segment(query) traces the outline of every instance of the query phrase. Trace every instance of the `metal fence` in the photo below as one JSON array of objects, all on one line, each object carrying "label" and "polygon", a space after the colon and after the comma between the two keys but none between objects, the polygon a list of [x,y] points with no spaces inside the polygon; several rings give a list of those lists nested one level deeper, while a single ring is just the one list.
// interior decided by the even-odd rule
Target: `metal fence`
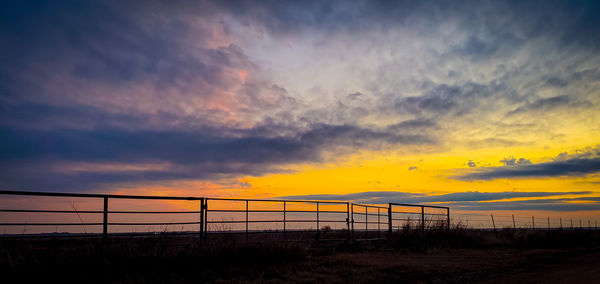
[{"label": "metal fence", "polygon": [[407,228],[416,227],[424,230],[428,228],[438,228],[443,227],[450,228],[451,224],[450,217],[450,208],[448,207],[428,205],[421,205],[397,203],[389,203],[389,216],[391,216],[391,221],[389,224],[389,231],[391,232],[395,229],[399,230],[403,228]]},{"label": "metal fence", "polygon": [[284,240],[296,240],[309,238],[319,240],[339,240],[341,234],[331,234],[332,229],[346,230],[341,239],[347,239],[350,235],[349,211],[350,203],[334,201],[296,200],[252,199],[206,198],[204,207],[206,219],[204,223],[206,236],[211,235],[234,234],[244,234],[246,241],[252,233],[273,233],[279,235]]},{"label": "metal fence", "polygon": [[[205,239],[217,236],[229,235],[247,240],[253,237],[264,239],[266,234],[282,240],[367,240],[388,238],[394,231],[413,229],[448,229],[453,224],[460,224],[464,227],[482,229],[513,228],[544,229],[599,229],[597,220],[565,218],[541,218],[510,215],[454,212],[451,219],[449,207],[426,205],[391,203],[384,205],[370,205],[336,201],[214,198],[198,197],[63,193],[8,191],[0,191],[0,237],[42,236],[55,235],[74,236],[136,234],[195,234]],[[68,201],[72,202],[70,209],[66,207]],[[47,198],[42,201],[35,198]]]},{"label": "metal fence", "polygon": [[460,224],[465,227],[490,230],[505,229],[519,229],[542,230],[598,230],[598,220],[596,219],[557,215],[540,217],[541,216],[529,216],[510,214],[506,214],[505,212],[484,214],[470,212],[466,213],[454,212],[452,220],[452,224]]},{"label": "metal fence", "polygon": [[[356,204],[351,204],[351,210],[352,238],[356,240],[380,239],[386,237],[385,231],[389,228],[389,207],[372,205]],[[382,228],[384,233],[382,236]],[[371,231],[371,235],[369,235],[369,231]]]},{"label": "metal fence", "polygon": [[[22,209],[0,208],[0,212],[7,214],[12,214],[17,213],[24,214],[35,213],[36,215],[43,214],[62,214],[77,215],[79,220],[74,222],[5,222],[3,217],[0,226],[20,227],[78,227],[83,228],[84,235],[93,235],[99,233],[93,233],[87,234],[86,227],[92,227],[101,228],[101,235],[106,236],[109,232],[109,227],[114,226],[152,226],[193,225],[198,227],[198,233],[203,234],[203,222],[205,213],[201,205],[205,203],[205,198],[201,197],[150,196],[124,195],[98,194],[60,193],[38,192],[8,191],[0,191],[1,195],[5,196],[9,195],[18,196],[41,197],[51,197],[70,198],[91,199],[101,204],[101,210],[80,210],[74,209],[70,210],[42,209]],[[170,200],[197,202],[198,211],[145,211],[123,210],[111,210],[109,207],[111,201],[123,199],[136,200],[159,200],[163,201]],[[199,217],[198,221],[174,222],[122,222],[110,221],[114,215],[163,215],[166,214],[193,214]],[[94,222],[85,221],[81,216],[82,214],[87,215],[94,215],[102,219]]]}]

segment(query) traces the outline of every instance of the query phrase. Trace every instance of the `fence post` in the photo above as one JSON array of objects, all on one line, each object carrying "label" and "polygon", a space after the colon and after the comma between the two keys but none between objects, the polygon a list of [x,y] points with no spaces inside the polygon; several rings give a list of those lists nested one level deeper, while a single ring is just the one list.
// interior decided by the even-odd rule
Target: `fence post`
[{"label": "fence post", "polygon": [[563,229],[562,218],[561,216],[560,218],[560,229],[562,230]]},{"label": "fence post", "polygon": [[424,212],[424,206],[421,206],[421,223],[422,231],[426,230],[425,229],[425,225]]},{"label": "fence post", "polygon": [[532,218],[532,229],[535,229],[535,220],[533,215]]},{"label": "fence post", "polygon": [[354,208],[354,204],[351,204],[351,218],[350,222],[351,220],[352,236],[352,240],[356,239],[355,238],[354,221],[354,214],[353,210]]},{"label": "fence post", "polygon": [[199,232],[201,239],[204,233],[204,198],[203,198],[201,199],[200,200],[200,225]]},{"label": "fence post", "polygon": [[589,218],[588,221],[588,230],[591,230],[591,226]]},{"label": "fence post", "polygon": [[493,226],[494,231],[497,238],[497,232],[494,219],[493,214],[491,214],[491,218]]},{"label": "fence post", "polygon": [[446,211],[447,211],[447,228],[450,229],[451,229],[450,213],[450,208],[448,207]]},{"label": "fence post", "polygon": [[392,234],[392,230],[393,226],[392,225],[393,221],[392,216],[392,205],[390,202],[388,205],[388,238],[390,238]]},{"label": "fence post", "polygon": [[206,198],[204,198],[204,217],[205,221],[204,222],[204,240],[206,243],[208,232],[208,199]]},{"label": "fence post", "polygon": [[368,239],[368,207],[365,206],[365,239]]},{"label": "fence post", "polygon": [[320,238],[319,215],[319,202],[316,202],[316,218],[317,234],[317,240],[321,239]]},{"label": "fence post", "polygon": [[248,213],[249,213],[248,210],[249,201],[247,200],[246,199],[245,216],[246,217],[245,224],[245,240],[248,241],[248,220],[249,222]]},{"label": "fence post", "polygon": [[572,217],[570,220],[571,230],[573,230],[573,222]]},{"label": "fence post", "polygon": [[365,208],[365,240],[369,238],[369,209],[366,205]]},{"label": "fence post", "polygon": [[515,218],[514,219],[514,214],[512,214],[513,228],[514,229],[516,229]]},{"label": "fence post", "polygon": [[547,220],[548,225],[548,229],[550,229],[550,222],[549,215],[547,218],[548,222]]},{"label": "fence post", "polygon": [[377,208],[377,216],[378,238],[381,239],[380,221],[380,208]]},{"label": "fence post", "polygon": [[108,221],[108,197],[104,197],[103,202],[103,238],[105,238],[107,237],[108,229],[107,231]]},{"label": "fence post", "polygon": [[351,236],[350,219],[350,203],[348,202],[346,203],[347,207],[347,217],[346,221],[347,225],[347,238],[349,242],[351,240]]},{"label": "fence post", "polygon": [[283,236],[284,242],[286,239],[286,201],[283,201]]},{"label": "fence post", "polygon": [[580,226],[580,230],[582,230],[582,223],[580,218],[579,222]]}]

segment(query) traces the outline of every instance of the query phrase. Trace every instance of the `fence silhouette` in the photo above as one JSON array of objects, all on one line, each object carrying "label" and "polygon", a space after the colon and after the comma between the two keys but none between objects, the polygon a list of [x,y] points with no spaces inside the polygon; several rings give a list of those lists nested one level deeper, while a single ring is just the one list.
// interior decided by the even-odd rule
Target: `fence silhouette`
[{"label": "fence silhouette", "polygon": [[564,217],[561,216],[557,217],[544,216],[546,217],[516,215],[512,214],[508,215],[500,214],[485,214],[471,213],[465,214],[455,213],[456,218],[453,218],[454,222],[459,222],[465,226],[495,230],[500,229],[522,229],[545,230],[559,229],[564,230],[598,230],[598,219]]},{"label": "fence silhouette", "polygon": [[[450,228],[452,223],[459,223],[470,228],[487,229],[514,228],[545,229],[598,229],[597,220],[565,219],[554,220],[531,217],[529,221],[523,221],[524,216],[465,213],[455,213],[451,219],[449,207],[427,205],[392,203],[381,205],[358,204],[340,201],[306,200],[250,199],[196,197],[66,193],[11,191],[0,191],[0,226],[3,230],[1,237],[44,236],[52,235],[71,236],[94,236],[156,234],[196,234],[205,239],[218,235],[230,235],[241,236],[247,240],[255,234],[264,239],[264,234],[272,234],[283,240],[369,240],[386,238],[395,231],[410,229],[428,230]],[[72,209],[63,208],[66,202],[74,198],[79,202],[72,203]],[[173,207],[186,208],[190,210],[173,210]],[[53,198],[56,200],[40,200],[35,198]],[[83,205],[84,209],[79,208],[74,204]],[[148,211],[149,207],[157,210]],[[138,207],[145,210],[134,210]]]}]

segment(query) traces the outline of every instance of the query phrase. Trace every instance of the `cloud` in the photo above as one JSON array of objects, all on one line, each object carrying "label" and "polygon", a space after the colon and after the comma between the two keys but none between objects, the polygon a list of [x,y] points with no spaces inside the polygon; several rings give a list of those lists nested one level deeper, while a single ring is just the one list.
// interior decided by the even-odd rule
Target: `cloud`
[{"label": "cloud", "polygon": [[509,157],[502,160],[500,162],[504,164],[505,167],[514,166],[516,166],[517,165],[516,160],[517,159],[513,157]]},{"label": "cloud", "polygon": [[507,114],[507,116],[513,115],[535,111],[547,111],[558,108],[563,107],[569,106],[573,107],[581,104],[577,102],[573,98],[566,95],[553,96],[555,97],[545,98],[539,99],[533,102],[522,105]]},{"label": "cloud", "polygon": [[409,171],[416,170],[419,168],[415,166],[412,166],[408,168]]},{"label": "cloud", "polygon": [[[0,181],[4,186],[85,189],[101,184],[207,178],[224,175],[259,175],[280,170],[283,164],[320,162],[329,150],[343,156],[363,150],[391,149],[400,145],[426,146],[444,152],[443,146],[456,144],[480,147],[502,147],[529,143],[518,132],[540,133],[546,119],[558,120],[557,110],[565,110],[569,117],[587,103],[596,106],[598,96],[586,89],[600,80],[600,70],[590,65],[598,56],[597,3],[536,2],[514,3],[463,1],[450,5],[433,1],[364,1],[342,2],[306,1],[212,1],[168,3],[150,0],[125,2],[71,1],[13,2],[0,10],[0,61],[0,146]],[[126,165],[167,164],[165,168],[149,170],[55,172],[57,167],[80,162]],[[522,114],[524,128],[512,128],[502,115],[512,112]],[[512,162],[518,166],[514,171],[544,167],[522,158]],[[572,165],[570,175],[589,171]],[[534,111],[544,114],[534,117],[525,115]]]},{"label": "cloud", "polygon": [[431,116],[435,117],[451,113],[455,115],[461,115],[469,112],[479,104],[483,98],[491,96],[500,86],[489,85],[489,86],[473,83],[467,83],[462,85],[450,85],[442,84],[435,87],[421,96],[402,98],[396,101],[395,107],[399,110],[418,115],[422,115],[426,117]]},{"label": "cloud", "polygon": [[[321,161],[323,152],[342,147],[348,152],[358,148],[376,148],[391,145],[433,144],[437,141],[426,133],[417,134],[402,130],[360,126],[355,123],[334,123],[297,114],[313,108],[290,96],[287,90],[261,74],[261,68],[241,47],[231,27],[237,23],[222,20],[235,11],[216,12],[216,3],[165,5],[158,1],[119,3],[90,2],[82,3],[75,2],[52,3],[43,1],[34,5],[26,3],[11,3],[2,12],[0,34],[7,42],[0,47],[3,65],[0,69],[0,130],[2,136],[0,155],[0,182],[3,186],[34,189],[87,189],[103,184],[122,182],[143,182],[176,179],[199,179],[225,175],[257,175],[278,171],[278,167],[285,164]],[[71,173],[55,169],[75,162],[129,164],[167,163],[168,167],[158,170],[134,171],[79,171]],[[359,92],[349,98],[360,99]]]},{"label": "cloud", "polygon": [[[498,2],[458,1],[451,5],[432,1],[358,1],[339,3],[316,1],[265,1],[258,4],[252,1],[217,1],[215,7],[241,18],[243,22],[255,25],[275,35],[292,35],[313,30],[319,30],[338,33],[343,31],[360,33],[375,27],[383,28],[405,25],[414,22],[421,24],[420,29],[432,30],[449,19],[458,21],[461,28],[484,31],[477,36],[468,37],[465,45],[458,45],[459,52],[490,54],[495,50],[493,42],[505,40],[511,36],[518,38],[530,38],[542,33],[556,31],[562,42],[596,46],[596,42],[586,37],[600,34],[594,28],[598,22],[595,12],[600,9],[595,1],[587,1],[574,3],[558,1]],[[537,25],[552,16],[557,20],[542,26]],[[575,13],[579,17],[569,17]],[[430,21],[429,25],[420,22]]]},{"label": "cloud", "polygon": [[[588,191],[560,192],[484,192],[473,191],[436,195],[386,191],[372,191],[358,193],[335,195],[313,195],[285,196],[280,198],[311,200],[315,199],[322,200],[339,200],[360,203],[376,204],[397,203],[426,204],[434,205],[443,202],[443,206],[449,206],[454,210],[539,210],[562,211],[575,211],[598,210],[600,203],[600,197],[554,198],[547,197],[558,197],[566,195],[583,195],[594,194],[594,192]],[[536,198],[529,200],[509,200],[516,198]],[[589,203],[572,203],[578,201],[586,201]]]},{"label": "cloud", "polygon": [[[277,136],[271,137],[258,130],[253,131],[216,128],[199,129],[195,131],[141,130],[131,130],[115,128],[102,129],[18,130],[7,128],[0,128],[1,135],[7,138],[0,141],[0,167],[5,169],[0,175],[0,184],[6,187],[57,189],[77,188],[92,188],[99,183],[124,182],[144,182],[165,179],[189,179],[210,178],[216,175],[260,175],[266,172],[277,172],[278,166],[294,163],[318,162],[322,160],[322,151],[333,150],[339,147],[350,146],[370,147],[370,143],[395,145],[426,144],[432,143],[427,137],[395,134],[351,126],[314,125],[307,130],[288,136]],[[167,163],[172,166],[165,169],[133,172],[125,170],[119,173],[98,171],[90,172],[84,170],[74,173],[56,172],[54,165],[67,162],[138,164]]]},{"label": "cloud", "polygon": [[584,176],[590,174],[595,173],[600,171],[600,158],[584,159],[575,158],[570,160],[548,162],[544,163],[532,164],[525,163],[513,166],[517,164],[507,164],[503,167],[491,167],[479,168],[478,171],[457,176],[453,176],[454,179],[469,181],[478,180],[490,180],[504,178],[545,178],[563,176]]},{"label": "cloud", "polygon": [[529,160],[524,158],[519,158],[517,161],[517,159],[513,157],[508,157],[510,158],[506,158],[500,161],[501,162],[504,164],[504,167],[516,166],[519,165],[519,166],[526,165],[530,165],[533,163]]},{"label": "cloud", "polygon": [[558,161],[565,161],[567,158],[568,153],[566,152],[562,152],[561,154],[560,152],[558,156],[557,154],[557,157],[553,160]]},{"label": "cloud", "polygon": [[[22,108],[33,104],[48,108],[91,108],[107,116],[114,115],[153,116],[149,127],[170,127],[174,124],[181,127],[181,121],[191,122],[192,126],[234,126],[251,128],[266,117],[296,106],[284,89],[270,81],[254,76],[260,69],[231,38],[226,24],[206,11],[201,4],[185,7],[166,7],[158,1],[149,1],[138,7],[136,2],[122,4],[91,1],[85,3],[67,2],[62,3],[12,4],[6,10],[20,15],[3,17],[2,37],[8,42],[1,47],[3,59],[11,68],[0,68],[0,88],[4,90],[0,96],[4,108]],[[100,124],[104,121],[100,119],[92,122]],[[74,118],[79,115],[71,111]],[[143,124],[145,119],[136,123]]]},{"label": "cloud", "polygon": [[559,192],[516,192],[512,191],[498,192],[483,192],[473,191],[452,193],[437,195],[433,195],[422,193],[412,193],[392,191],[371,191],[367,192],[333,195],[334,194],[314,195],[284,196],[285,198],[300,199],[346,200],[358,202],[383,203],[395,202],[416,203],[441,202],[474,201],[489,201],[502,199],[519,198],[546,197],[565,195],[584,195],[594,193],[589,191]]},{"label": "cloud", "polygon": [[517,164],[522,166],[523,165],[532,165],[532,162],[530,160],[523,158],[519,158],[519,161],[518,159]]},{"label": "cloud", "polygon": [[[597,211],[600,205],[599,199],[596,197],[582,197],[580,198],[568,198],[538,199],[518,201],[494,201],[482,203],[478,202],[457,202],[452,205],[454,210],[472,210],[476,211],[487,210],[491,211],[502,210],[529,210],[533,211],[537,210],[550,211],[575,212],[576,211]],[[583,204],[579,201],[588,201]]]},{"label": "cloud", "polygon": [[454,179],[469,181],[478,180],[490,180],[504,178],[544,178],[564,176],[573,176],[571,177],[585,176],[600,171],[600,146],[590,147],[575,150],[573,154],[568,154],[567,152],[563,152],[549,162],[534,164],[529,160],[524,158],[517,158],[510,156],[499,161],[504,164],[502,167],[481,167],[475,170],[471,170],[461,175],[450,177]]},{"label": "cloud", "polygon": [[469,160],[467,164],[469,167],[477,167],[477,164],[471,160]]}]

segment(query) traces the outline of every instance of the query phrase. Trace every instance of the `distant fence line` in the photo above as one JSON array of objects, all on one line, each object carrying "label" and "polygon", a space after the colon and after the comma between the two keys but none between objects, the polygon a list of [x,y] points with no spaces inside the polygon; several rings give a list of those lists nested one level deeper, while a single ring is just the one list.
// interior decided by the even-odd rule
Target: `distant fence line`
[{"label": "distant fence line", "polygon": [[485,227],[491,229],[503,229],[510,228],[514,229],[523,228],[544,230],[545,229],[553,229],[574,230],[579,229],[598,230],[598,220],[595,220],[567,217],[568,218],[558,217],[551,218],[550,216],[541,217],[537,216],[518,216],[513,214],[509,215],[495,214],[476,214],[470,213],[468,214],[459,214],[460,218],[454,218],[455,222],[459,222],[465,226]]},{"label": "distant fence line", "polygon": [[[158,232],[196,234],[206,239],[210,235],[235,234],[244,236],[246,240],[254,233],[271,233],[280,235],[283,240],[305,239],[328,240],[361,240],[386,238],[396,230],[409,229],[418,229],[422,230],[450,228],[453,220],[467,226],[469,218],[464,218],[459,215],[451,219],[450,208],[441,206],[395,203],[380,205],[357,204],[343,201],[223,198],[197,197],[124,195],[11,191],[0,191],[0,195],[6,200],[8,196],[74,198],[78,198],[102,200],[102,206],[93,210],[79,210],[73,205],[72,210],[8,208],[0,208],[4,216],[0,220],[0,226],[5,229],[2,235],[13,237],[37,235],[47,236],[60,233],[58,227],[79,228],[84,232],[68,232],[63,235],[98,235],[141,234],[134,228],[141,227],[154,228],[153,235]],[[119,200],[143,200],[148,201],[191,202],[190,206],[198,209],[181,211],[167,210],[113,210],[111,204]],[[58,215],[65,219],[76,214],[77,220],[69,222],[50,220],[40,222],[14,221],[15,217],[25,218],[26,214],[33,214],[39,219],[48,215]],[[490,225],[493,229],[509,227],[501,225],[497,215],[489,214]],[[27,234],[27,228],[49,228],[56,228],[52,233],[41,229]],[[576,229],[571,218],[568,226],[563,226],[563,219],[560,217],[560,228]],[[536,227],[536,218],[532,217],[530,226],[521,226],[540,230],[541,226]],[[597,229],[597,219],[593,223],[588,219],[587,229]],[[102,216],[91,221],[83,220],[82,215]],[[134,222],[129,219],[121,221],[122,216],[138,216]],[[517,229],[517,222],[512,214],[512,227]],[[87,227],[100,228],[91,232],[87,233]],[[472,214],[471,218],[485,216],[481,214]],[[579,229],[586,228],[579,219]],[[547,217],[547,228],[553,228]],[[15,228],[23,227],[23,231],[17,233]],[[151,222],[145,217],[139,220],[141,216],[151,216]],[[176,226],[181,230],[167,230]],[[173,220],[171,216],[177,216],[181,219]],[[5,228],[13,228],[8,234]],[[129,208],[131,204],[127,203],[122,205]],[[34,203],[27,202],[27,207]]]}]

